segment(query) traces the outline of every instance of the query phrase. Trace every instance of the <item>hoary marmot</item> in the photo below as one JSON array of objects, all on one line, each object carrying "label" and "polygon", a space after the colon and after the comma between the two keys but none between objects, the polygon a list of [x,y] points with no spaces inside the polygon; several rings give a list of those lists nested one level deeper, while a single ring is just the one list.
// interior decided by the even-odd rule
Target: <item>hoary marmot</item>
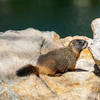
[{"label": "hoary marmot", "polygon": [[74,39],[76,40],[72,40],[69,44],[68,47],[58,49],[51,51],[46,54],[42,55],[38,58],[37,64],[36,66],[32,66],[31,64],[23,66],[22,68],[16,71],[17,76],[25,76],[30,74],[33,73],[37,75],[42,74],[51,75],[49,76],[54,76],[59,75],[67,71],[68,69],[73,70],[75,69],[75,65],[77,60],[79,56],[81,51],[86,48],[88,44],[85,40],[79,39]]}]

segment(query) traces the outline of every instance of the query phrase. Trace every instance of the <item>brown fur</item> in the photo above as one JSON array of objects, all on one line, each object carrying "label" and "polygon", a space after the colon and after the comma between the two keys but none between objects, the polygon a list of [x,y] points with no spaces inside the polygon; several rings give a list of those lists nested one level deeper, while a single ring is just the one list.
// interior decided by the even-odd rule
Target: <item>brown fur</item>
[{"label": "brown fur", "polygon": [[[47,54],[41,55],[38,59],[37,65],[32,67],[35,68],[36,73],[39,74],[44,74],[54,76],[58,73],[63,73],[67,71],[68,69],[73,70],[75,69],[75,65],[78,58],[82,49],[86,48],[87,44],[87,42],[83,40],[77,39],[79,40],[74,40],[70,42],[68,47],[64,48],[57,49],[49,52]],[[20,76],[20,72],[19,74],[20,68],[17,72],[17,75]],[[28,69],[29,66],[30,65],[26,65]],[[24,66],[23,68],[23,74],[24,72]]]}]

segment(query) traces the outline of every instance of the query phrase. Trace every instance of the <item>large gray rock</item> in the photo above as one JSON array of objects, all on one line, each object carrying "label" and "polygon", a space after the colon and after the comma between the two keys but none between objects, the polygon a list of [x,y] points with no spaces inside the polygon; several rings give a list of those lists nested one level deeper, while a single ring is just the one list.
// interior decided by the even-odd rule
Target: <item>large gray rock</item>
[{"label": "large gray rock", "polygon": [[[35,30],[31,28],[32,29],[28,29],[20,31],[14,31],[10,30],[5,32],[5,33],[0,36],[0,49],[1,47],[0,52],[0,77],[1,79],[5,77],[11,78],[12,75],[12,78],[15,77],[16,71],[17,70],[24,65],[29,64],[36,65],[37,59],[40,55],[42,53],[43,55],[44,51],[47,52],[58,47],[62,47],[61,43],[59,43],[59,38],[58,40],[56,39],[58,35],[54,32],[41,32],[37,30]],[[53,42],[54,41],[56,42]]]},{"label": "large gray rock", "polygon": [[[0,36],[0,80],[1,78],[0,85],[0,100],[100,100],[100,78],[94,74],[92,70],[94,65],[95,64],[91,54],[88,49],[83,50],[77,62],[76,66],[77,70],[72,72],[67,72],[62,75],[63,76],[57,77],[52,77],[45,75],[40,75],[40,79],[35,75],[34,74],[29,76],[20,78],[20,77],[15,78],[15,71],[19,68],[25,64],[29,63],[33,65],[35,65],[39,56],[40,55],[57,48],[60,48],[68,45],[69,42],[73,39],[83,39],[88,41],[92,39],[83,36],[67,37],[63,39],[60,39],[59,35],[54,32],[41,32],[37,30],[30,28],[32,29],[28,29],[21,31],[8,31],[4,33],[4,34]],[[6,77],[3,76],[7,75],[6,76]],[[8,74],[11,73],[10,75]]]}]

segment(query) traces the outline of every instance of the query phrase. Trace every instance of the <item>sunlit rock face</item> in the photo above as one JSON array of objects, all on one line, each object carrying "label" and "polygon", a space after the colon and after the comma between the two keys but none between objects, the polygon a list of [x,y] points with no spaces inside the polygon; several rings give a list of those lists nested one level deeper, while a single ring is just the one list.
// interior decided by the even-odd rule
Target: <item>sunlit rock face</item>
[{"label": "sunlit rock face", "polygon": [[[16,77],[15,72],[15,71],[23,65],[28,64],[26,63],[30,64],[35,65],[39,56],[48,52],[55,49],[64,47],[68,46],[68,44],[71,40],[76,39],[83,39],[87,41],[88,41],[89,45],[93,42],[92,39],[90,39],[84,36],[79,36],[60,38],[60,37],[57,33],[53,32],[42,32],[38,30],[31,28],[32,29],[28,29],[20,31],[7,31],[0,36],[0,64],[0,100],[100,100],[100,80],[99,76],[98,76],[93,73],[94,69],[94,65],[95,63],[92,57],[92,54],[88,48],[84,49],[81,53],[79,58],[76,64],[76,70],[74,71],[69,71],[63,74],[59,77],[52,77],[45,75],[40,75],[40,78],[33,74],[29,76],[23,77]],[[9,77],[4,77],[5,75],[9,75]]]},{"label": "sunlit rock face", "polygon": [[94,59],[97,65],[100,66],[100,18],[96,18],[98,19],[93,20],[91,24],[92,29],[93,33],[93,42],[90,46],[90,50],[92,53]]},{"label": "sunlit rock face", "polygon": [[99,39],[100,37],[100,18],[97,18],[92,21],[91,26],[93,33],[93,39],[97,39],[95,38]]}]

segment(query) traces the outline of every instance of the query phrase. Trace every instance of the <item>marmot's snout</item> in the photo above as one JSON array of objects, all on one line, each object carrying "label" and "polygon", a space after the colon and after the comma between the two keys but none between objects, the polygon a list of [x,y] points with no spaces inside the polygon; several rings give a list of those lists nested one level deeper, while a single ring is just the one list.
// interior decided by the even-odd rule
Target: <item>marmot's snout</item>
[{"label": "marmot's snout", "polygon": [[80,40],[80,42],[79,42],[82,48],[83,49],[84,49],[88,46],[88,42],[84,40]]}]

